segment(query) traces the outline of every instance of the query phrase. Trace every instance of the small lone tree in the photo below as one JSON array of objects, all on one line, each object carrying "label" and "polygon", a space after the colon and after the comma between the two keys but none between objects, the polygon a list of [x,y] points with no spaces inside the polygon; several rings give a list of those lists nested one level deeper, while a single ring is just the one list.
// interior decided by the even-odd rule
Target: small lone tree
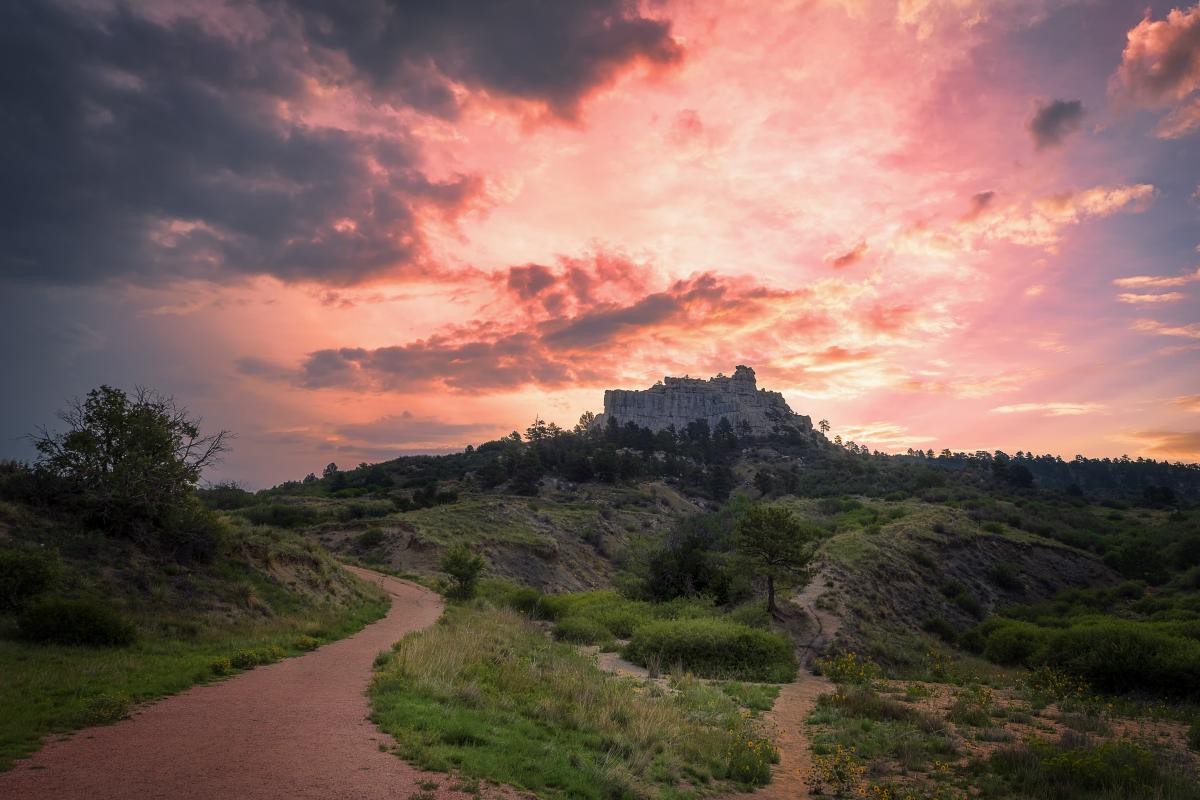
[{"label": "small lone tree", "polygon": [[42,430],[31,438],[39,454],[36,469],[68,486],[95,521],[113,533],[141,525],[160,526],[189,501],[204,470],[217,461],[228,446],[229,432],[200,433],[200,422],[170,397],[138,387],[132,396],[110,386],[100,386],[59,414],[68,429],[60,434]]},{"label": "small lone tree", "polygon": [[781,506],[759,504],[751,507],[736,525],[733,534],[733,543],[736,550],[759,574],[766,578],[768,611],[773,614],[778,613],[775,597],[776,579],[788,576],[800,576],[806,571],[812,560],[819,531],[801,520],[791,510]]},{"label": "small lone tree", "polygon": [[486,566],[483,556],[473,551],[463,544],[459,544],[451,547],[443,556],[440,561],[440,568],[454,580],[455,584],[451,590],[452,595],[459,598],[467,599],[473,596],[478,582]]}]

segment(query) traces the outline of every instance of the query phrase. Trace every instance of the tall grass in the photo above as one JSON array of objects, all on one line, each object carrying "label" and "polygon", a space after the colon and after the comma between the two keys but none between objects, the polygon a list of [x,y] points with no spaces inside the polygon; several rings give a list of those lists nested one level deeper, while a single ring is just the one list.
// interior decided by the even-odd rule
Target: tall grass
[{"label": "tall grass", "polygon": [[398,739],[397,753],[423,767],[501,782],[547,796],[564,798],[659,797],[690,785],[705,793],[729,788],[744,771],[733,759],[746,751],[762,752],[767,759],[772,751],[753,735],[752,724],[727,693],[689,678],[678,683],[675,692],[665,692],[653,685],[643,687],[604,672],[572,646],[548,640],[539,628],[515,610],[457,606],[448,611],[443,624],[403,639],[381,666],[372,684],[373,720]]}]

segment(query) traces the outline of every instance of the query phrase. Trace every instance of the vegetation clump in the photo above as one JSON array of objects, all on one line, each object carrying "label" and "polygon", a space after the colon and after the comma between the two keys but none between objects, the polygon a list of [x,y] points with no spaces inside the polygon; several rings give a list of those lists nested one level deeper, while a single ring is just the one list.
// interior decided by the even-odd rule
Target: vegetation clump
[{"label": "vegetation clump", "polygon": [[682,677],[667,693],[652,684],[642,687],[603,672],[571,645],[550,641],[539,628],[516,611],[457,606],[446,612],[445,623],[404,638],[379,668],[370,689],[374,721],[398,740],[398,754],[423,768],[457,772],[465,778],[497,781],[550,798],[657,798],[691,791],[705,794],[766,781],[774,754],[747,713],[720,688]]},{"label": "vegetation clump", "polygon": [[21,637],[31,642],[104,647],[119,647],[131,645],[137,638],[137,627],[112,608],[95,600],[74,600],[58,598],[47,598],[29,606],[18,619],[18,631]]},{"label": "vegetation clump", "polygon": [[784,683],[795,679],[797,667],[793,644],[786,637],[720,619],[698,618],[652,622],[637,628],[623,653],[630,661],[644,665],[655,659],[664,664],[678,664],[700,676]]}]

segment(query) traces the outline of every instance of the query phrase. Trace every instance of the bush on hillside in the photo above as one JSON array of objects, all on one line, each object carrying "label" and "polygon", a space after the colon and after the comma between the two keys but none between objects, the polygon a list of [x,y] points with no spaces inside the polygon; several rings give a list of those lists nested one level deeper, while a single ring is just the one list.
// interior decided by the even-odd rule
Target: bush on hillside
[{"label": "bush on hillside", "polygon": [[462,599],[473,597],[479,580],[486,566],[483,556],[473,551],[465,545],[460,544],[452,547],[444,554],[439,563],[440,568],[450,576],[454,583],[450,592],[452,596]]},{"label": "bush on hillside", "polygon": [[611,641],[613,637],[610,631],[600,623],[593,619],[581,616],[569,616],[561,619],[556,623],[553,633],[555,639],[574,643],[590,645],[597,644],[602,645]]},{"label": "bush on hillside", "polygon": [[699,618],[651,622],[636,629],[624,653],[627,659],[646,666],[653,658],[666,665],[678,664],[700,676],[772,682],[788,682],[794,679],[797,666],[792,644],[784,637],[736,623],[721,620]]},{"label": "bush on hillside", "polygon": [[238,513],[250,522],[257,525],[266,525],[294,529],[314,524],[322,520],[323,515],[317,506],[299,503],[275,502],[276,503],[261,504],[240,509]]},{"label": "bush on hillside", "polygon": [[629,638],[638,627],[659,618],[659,612],[664,609],[648,603],[626,599],[612,591],[594,591],[570,594],[545,596],[543,605],[549,617],[556,620],[570,616],[588,617],[601,625],[617,638]]},{"label": "bush on hillside", "polygon": [[1194,695],[1200,691],[1200,642],[1170,634],[1145,623],[1114,620],[1078,626],[1050,633],[1037,659],[1042,663],[1059,668],[1084,679],[1101,691],[1120,692],[1146,690],[1165,695]]},{"label": "bush on hillside", "polygon": [[542,618],[547,616],[543,603],[544,597],[540,592],[531,587],[518,585],[509,581],[497,579],[484,579],[479,582],[477,592],[480,596],[498,606],[511,608],[533,618]]},{"label": "bush on hillside", "polygon": [[18,611],[25,606],[28,601],[50,588],[57,579],[60,572],[60,565],[56,554],[31,548],[0,550],[0,612]]},{"label": "bush on hillside", "polygon": [[40,601],[29,606],[19,619],[18,630],[22,638],[33,642],[72,645],[106,646],[115,647],[131,645],[136,639],[136,627],[113,609],[96,601],[54,598]]}]

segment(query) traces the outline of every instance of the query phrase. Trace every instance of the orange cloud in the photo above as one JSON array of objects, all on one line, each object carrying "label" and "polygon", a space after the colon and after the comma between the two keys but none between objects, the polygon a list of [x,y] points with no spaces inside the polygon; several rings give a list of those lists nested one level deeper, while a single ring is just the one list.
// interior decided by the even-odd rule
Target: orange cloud
[{"label": "orange cloud", "polygon": [[1153,20],[1148,12],[1141,22],[1129,31],[1120,66],[1110,82],[1110,91],[1130,103],[1151,108],[1175,105],[1174,109],[1161,120],[1155,132],[1161,138],[1178,138],[1200,127],[1200,97],[1191,97],[1200,85],[1200,4],[1188,10],[1173,9],[1163,20]]},{"label": "orange cloud", "polygon": [[1183,325],[1168,325],[1151,319],[1140,319],[1131,324],[1131,329],[1136,331],[1155,334],[1164,336],[1179,337],[1191,339],[1200,339],[1200,324],[1195,323]]},{"label": "orange cloud", "polygon": [[1112,283],[1116,286],[1126,288],[1164,288],[1182,286],[1195,281],[1200,281],[1200,266],[1194,272],[1176,276],[1153,276],[1141,275],[1115,279]]},{"label": "orange cloud", "polygon": [[1095,403],[1039,402],[1000,406],[990,409],[991,413],[1008,414],[1036,413],[1054,417],[1067,416],[1075,416],[1099,412],[1106,409],[1105,404]]},{"label": "orange cloud", "polygon": [[1155,294],[1122,293],[1116,296],[1120,302],[1131,304],[1147,304],[1173,302],[1186,298],[1183,293],[1175,292]]}]

